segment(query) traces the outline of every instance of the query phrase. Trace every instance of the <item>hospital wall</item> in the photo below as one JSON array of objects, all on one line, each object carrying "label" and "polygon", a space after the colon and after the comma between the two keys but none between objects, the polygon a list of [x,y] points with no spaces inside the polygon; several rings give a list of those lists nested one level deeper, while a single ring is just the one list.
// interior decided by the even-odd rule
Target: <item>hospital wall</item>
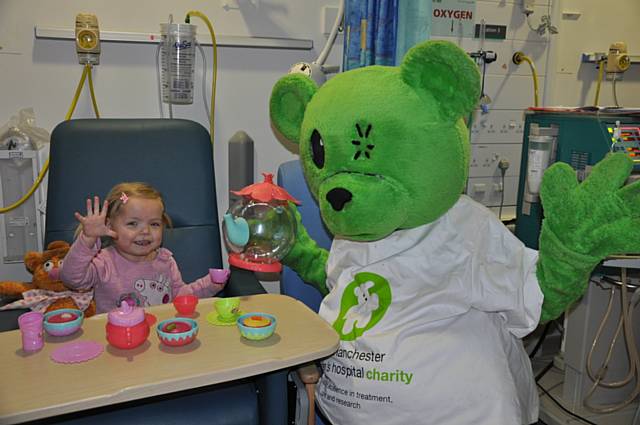
[{"label": "hospital wall", "polygon": [[[50,131],[64,119],[83,68],[78,64],[73,41],[42,39],[34,37],[34,27],[73,29],[76,13],[83,12],[97,14],[102,31],[157,33],[161,22],[166,22],[170,13],[180,22],[188,10],[198,10],[209,16],[218,36],[276,37],[313,40],[312,50],[268,49],[245,47],[219,47],[218,52],[218,73],[215,115],[215,142],[214,153],[220,213],[228,207],[227,141],[237,130],[245,130],[255,141],[255,173],[275,171],[280,163],[296,157],[272,135],[268,115],[268,99],[273,84],[294,62],[314,60],[324,45],[323,7],[337,5],[337,0],[236,0],[171,2],[166,0],[109,1],[85,0],[1,0],[0,8],[0,126],[21,108],[34,107],[38,126]],[[606,51],[612,41],[627,40],[631,54],[640,54],[640,28],[635,24],[640,12],[640,3],[636,0],[603,1],[589,0],[561,0],[548,7],[548,0],[536,0],[531,21],[536,25],[548,9],[560,34],[540,36],[529,30],[518,0],[477,0],[475,21],[507,26],[507,38],[500,41],[448,38],[470,51],[482,48],[498,52],[499,60],[487,67],[486,92],[493,99],[487,114],[476,113],[471,138],[478,161],[495,154],[513,159],[505,184],[505,200],[515,199],[521,141],[522,111],[533,103],[532,81],[528,67],[512,65],[510,57],[517,50],[522,50],[533,58],[538,69],[544,105],[584,105],[593,101],[597,73],[595,65],[580,63],[581,52]],[[102,117],[123,118],[159,117],[155,55],[155,44],[103,42],[100,64],[94,71],[94,85]],[[633,65],[618,86],[618,97],[623,106],[640,106],[640,65]],[[200,64],[196,69],[194,105],[174,107],[174,116],[195,120],[208,127],[200,86]],[[21,264],[0,265],[0,280],[29,279]],[[73,118],[88,118],[93,116],[88,90],[84,90]],[[473,175],[478,182],[494,187],[496,169],[482,170],[478,167]],[[343,39],[339,37],[327,64],[340,64]],[[603,83],[601,105],[612,105],[610,83]],[[212,62],[211,46],[204,46],[209,70]],[[207,34],[202,21],[193,19],[201,34]]]}]

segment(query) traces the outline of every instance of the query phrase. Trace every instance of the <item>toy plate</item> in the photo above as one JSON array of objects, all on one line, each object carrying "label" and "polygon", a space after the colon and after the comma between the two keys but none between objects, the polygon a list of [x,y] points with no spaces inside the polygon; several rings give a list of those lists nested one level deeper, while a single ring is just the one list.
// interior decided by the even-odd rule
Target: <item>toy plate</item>
[{"label": "toy plate", "polygon": [[87,361],[97,357],[103,352],[104,348],[102,344],[92,341],[74,341],[58,348],[51,353],[50,357],[54,362],[61,363],[77,363]]},{"label": "toy plate", "polygon": [[206,317],[207,322],[215,326],[234,326],[236,322],[237,318],[245,313],[239,310],[231,319],[225,320],[221,319],[216,311],[211,311],[213,312],[208,313]]}]

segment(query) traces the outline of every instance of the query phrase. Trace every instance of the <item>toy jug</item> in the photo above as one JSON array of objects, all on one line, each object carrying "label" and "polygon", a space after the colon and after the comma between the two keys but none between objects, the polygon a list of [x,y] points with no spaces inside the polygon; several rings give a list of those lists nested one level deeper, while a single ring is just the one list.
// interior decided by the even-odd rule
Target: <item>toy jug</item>
[{"label": "toy jug", "polygon": [[117,308],[108,313],[108,322],[106,326],[106,337],[109,343],[117,348],[126,349],[134,348],[145,342],[150,332],[150,328],[145,316],[145,312],[143,308],[130,305],[127,301],[122,301],[119,308]]},{"label": "toy jug", "polygon": [[295,214],[290,203],[299,204],[297,200],[292,197],[282,188],[273,183],[273,174],[263,173],[264,179],[262,183],[253,184],[233,193],[242,197],[229,208],[223,219],[223,233],[226,246],[229,253],[229,263],[237,267],[262,272],[279,272],[281,268],[280,260],[287,254],[295,242],[296,228],[296,221]]}]

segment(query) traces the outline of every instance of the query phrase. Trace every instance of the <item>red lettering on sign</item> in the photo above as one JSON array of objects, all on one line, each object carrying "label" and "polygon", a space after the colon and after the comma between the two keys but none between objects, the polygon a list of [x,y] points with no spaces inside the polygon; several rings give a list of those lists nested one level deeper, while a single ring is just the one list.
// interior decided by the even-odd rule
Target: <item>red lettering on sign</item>
[{"label": "red lettering on sign", "polygon": [[435,8],[433,11],[433,16],[437,18],[451,18],[461,20],[473,20],[473,14],[471,11],[463,10],[459,10],[439,9]]}]

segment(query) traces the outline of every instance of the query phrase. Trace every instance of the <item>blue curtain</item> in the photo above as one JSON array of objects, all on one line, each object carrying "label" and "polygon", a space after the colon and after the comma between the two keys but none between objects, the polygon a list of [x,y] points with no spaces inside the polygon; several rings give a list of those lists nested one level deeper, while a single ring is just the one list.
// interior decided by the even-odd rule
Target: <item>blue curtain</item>
[{"label": "blue curtain", "polygon": [[432,0],[400,0],[398,6],[397,33],[395,65],[399,65],[407,51],[416,44],[430,38],[431,30]]},{"label": "blue curtain", "polygon": [[348,70],[370,65],[394,65],[396,58],[396,47],[398,2],[404,0],[345,0],[345,40],[343,64],[343,70]]},{"label": "blue curtain", "polygon": [[432,0],[345,0],[345,28],[343,70],[347,70],[370,65],[398,65],[408,50],[417,43],[429,39],[431,30]]}]

